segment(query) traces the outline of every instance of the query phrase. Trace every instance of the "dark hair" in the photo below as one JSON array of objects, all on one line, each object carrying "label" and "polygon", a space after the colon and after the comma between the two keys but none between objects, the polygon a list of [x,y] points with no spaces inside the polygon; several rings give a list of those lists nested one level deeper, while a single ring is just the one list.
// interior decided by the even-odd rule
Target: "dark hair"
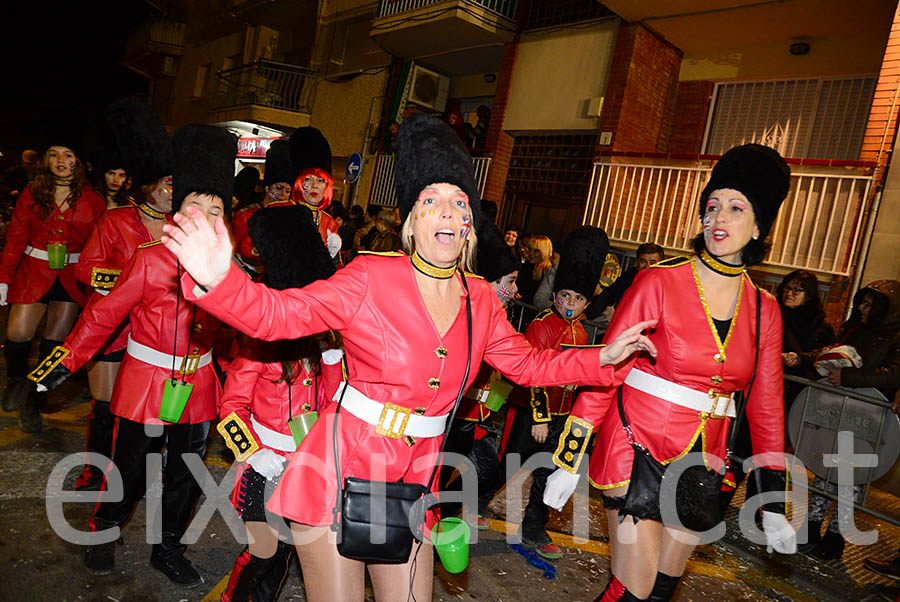
[{"label": "dark hair", "polygon": [[659,255],[661,259],[665,259],[665,254],[663,248],[657,244],[650,242],[645,242],[638,247],[636,251],[636,256],[645,255]]},{"label": "dark hair", "polygon": [[[747,266],[757,265],[763,261],[770,247],[769,244],[759,239],[752,239],[741,249],[741,256],[743,263]],[[700,254],[705,248],[705,242],[702,230],[692,241],[692,248],[696,254]]]},{"label": "dark hair", "polygon": [[521,228],[519,226],[513,225],[508,225],[503,231],[504,234],[508,232],[513,231],[517,233],[517,234],[521,232]]},{"label": "dark hair", "polygon": [[818,279],[812,272],[805,270],[795,270],[784,277],[776,289],[776,294],[779,305],[783,306],[783,292],[785,287],[790,283],[795,282],[799,283],[805,294],[803,307],[808,310],[810,314],[817,314],[822,311],[822,307],[821,300],[818,293]]},{"label": "dark hair", "polygon": [[366,215],[373,219],[377,217],[379,213],[384,207],[377,205],[373,204],[369,204],[366,208]]},{"label": "dark hair", "polygon": [[278,341],[277,344],[279,356],[282,367],[282,375],[275,383],[284,382],[291,386],[299,372],[300,363],[305,359],[310,363],[314,375],[321,375],[321,350],[318,336],[307,336],[299,339]]},{"label": "dark hair", "polygon": [[870,297],[872,306],[869,312],[868,325],[879,324],[887,317],[890,310],[890,300],[881,292],[871,288],[863,287],[854,296],[852,302],[852,310],[848,323],[861,323],[861,311],[857,308],[866,296]]}]

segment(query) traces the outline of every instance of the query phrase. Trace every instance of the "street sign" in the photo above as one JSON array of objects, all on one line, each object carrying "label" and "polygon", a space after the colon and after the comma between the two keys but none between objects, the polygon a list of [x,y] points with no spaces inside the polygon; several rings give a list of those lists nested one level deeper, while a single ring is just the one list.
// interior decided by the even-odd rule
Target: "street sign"
[{"label": "street sign", "polygon": [[361,165],[362,159],[360,153],[353,153],[348,159],[346,167],[345,178],[348,183],[354,183],[359,177],[361,170]]}]

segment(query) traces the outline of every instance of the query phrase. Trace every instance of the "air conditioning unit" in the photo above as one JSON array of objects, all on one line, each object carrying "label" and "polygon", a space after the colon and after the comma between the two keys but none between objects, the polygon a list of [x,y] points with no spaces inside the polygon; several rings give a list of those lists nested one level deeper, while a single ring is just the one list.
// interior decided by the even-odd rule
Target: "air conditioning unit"
[{"label": "air conditioning unit", "polygon": [[418,65],[414,65],[411,74],[411,81],[408,94],[408,101],[424,107],[441,113],[445,110],[450,88],[450,78]]}]

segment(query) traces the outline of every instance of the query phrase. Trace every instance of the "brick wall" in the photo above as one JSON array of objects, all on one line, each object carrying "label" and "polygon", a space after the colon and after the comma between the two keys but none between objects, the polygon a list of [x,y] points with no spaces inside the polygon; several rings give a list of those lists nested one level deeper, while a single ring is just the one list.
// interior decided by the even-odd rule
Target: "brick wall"
[{"label": "brick wall", "polygon": [[601,117],[599,130],[612,132],[611,145],[598,146],[598,150],[608,150],[632,152],[664,152],[668,150],[675,104],[675,95],[682,54],[680,50],[658,37],[640,24],[624,24],[619,29]]},{"label": "brick wall", "polygon": [[879,180],[889,159],[894,140],[897,124],[897,114],[900,109],[900,6],[897,7],[877,83],[859,160],[877,161],[876,180]]},{"label": "brick wall", "polygon": [[671,134],[669,140],[668,152],[677,153],[701,153],[703,137],[705,132],[714,84],[710,81],[686,81],[678,84],[672,121]]},{"label": "brick wall", "polygon": [[501,204],[514,141],[513,137],[503,131],[503,126],[518,45],[518,37],[512,42],[505,45],[500,67],[497,78],[497,84],[492,111],[492,118],[489,125],[486,143],[486,154],[493,156],[483,197],[498,204],[498,215],[503,215]]}]

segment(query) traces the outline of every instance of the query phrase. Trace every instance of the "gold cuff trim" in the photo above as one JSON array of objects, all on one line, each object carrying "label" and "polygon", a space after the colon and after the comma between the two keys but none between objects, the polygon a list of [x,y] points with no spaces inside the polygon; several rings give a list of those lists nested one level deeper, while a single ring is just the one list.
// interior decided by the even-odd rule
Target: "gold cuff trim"
[{"label": "gold cuff trim", "polygon": [[244,422],[235,412],[232,412],[217,425],[217,430],[223,437],[228,448],[232,450],[235,455],[236,460],[241,462],[245,461],[260,448],[251,431]]},{"label": "gold cuff trim", "polygon": [[546,392],[543,387],[533,387],[530,389],[531,397],[532,417],[534,422],[539,423],[547,423],[552,421],[549,408],[549,400]]},{"label": "gold cuff trim", "polygon": [[60,364],[72,351],[62,346],[56,346],[52,351],[50,355],[43,359],[39,365],[28,375],[28,379],[36,383],[40,382]]},{"label": "gold cuff trim", "polygon": [[112,289],[115,285],[118,278],[122,270],[120,270],[109,268],[93,268],[91,274],[91,287],[107,290]]},{"label": "gold cuff trim", "polygon": [[553,462],[556,466],[574,474],[577,473],[580,463],[586,451],[594,426],[582,418],[570,415],[567,419],[556,450],[553,456]]}]

